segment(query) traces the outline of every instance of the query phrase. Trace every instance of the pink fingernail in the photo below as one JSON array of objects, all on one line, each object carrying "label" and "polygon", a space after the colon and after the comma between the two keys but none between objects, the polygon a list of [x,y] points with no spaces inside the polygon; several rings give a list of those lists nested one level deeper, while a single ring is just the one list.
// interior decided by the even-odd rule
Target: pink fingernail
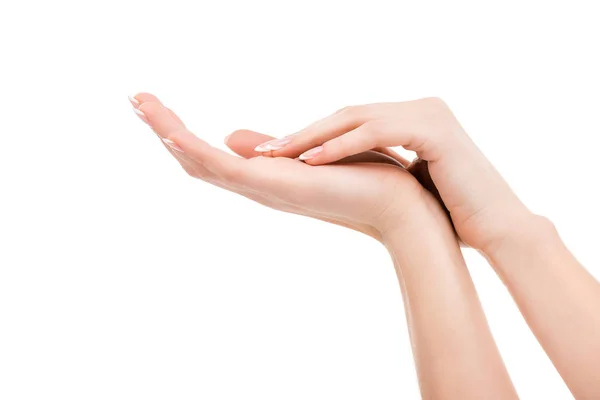
[{"label": "pink fingernail", "polygon": [[305,152],[299,156],[299,160],[307,160],[311,159],[315,157],[320,153],[322,152],[323,148],[322,146],[318,146]]},{"label": "pink fingernail", "polygon": [[140,102],[134,97],[136,96],[128,96],[128,98],[132,105],[136,108],[140,105]]},{"label": "pink fingernail", "polygon": [[162,138],[162,141],[168,146],[175,151],[183,153],[184,151],[179,145],[171,140],[166,138]]},{"label": "pink fingernail", "polygon": [[147,124],[149,124],[149,122],[147,118],[144,113],[140,110],[136,108],[133,109],[133,110],[136,115],[144,122]]},{"label": "pink fingernail", "polygon": [[254,150],[254,151],[259,152],[265,152],[277,150],[280,150],[292,141],[292,137],[283,137],[285,138],[271,140],[261,144],[257,146]]}]

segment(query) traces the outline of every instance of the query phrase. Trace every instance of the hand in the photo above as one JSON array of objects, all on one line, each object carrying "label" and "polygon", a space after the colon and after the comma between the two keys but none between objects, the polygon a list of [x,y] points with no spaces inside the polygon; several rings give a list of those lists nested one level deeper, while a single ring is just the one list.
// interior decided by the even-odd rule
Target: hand
[{"label": "hand", "polygon": [[354,229],[381,240],[388,231],[396,229],[403,219],[411,215],[418,215],[413,210],[428,207],[437,210],[440,217],[445,218],[434,198],[406,171],[396,166],[382,163],[361,163],[329,165],[313,167],[296,160],[285,158],[255,157],[260,154],[252,150],[257,144],[273,138],[250,131],[236,131],[225,140],[230,148],[245,158],[236,157],[212,147],[192,134],[175,114],[167,108],[154,96],[147,94],[139,94],[132,101],[137,114],[154,129],[170,152],[191,176],[245,196],[260,203],[279,210],[308,216]]},{"label": "hand", "polygon": [[407,102],[372,104],[345,108],[282,140],[267,142],[258,146],[256,150],[272,157],[298,157],[311,165],[324,165],[367,150],[389,146],[402,146],[417,153],[418,157],[428,162],[429,172],[445,205],[449,211],[456,230],[463,242],[485,253],[491,253],[509,235],[515,232],[533,216],[513,193],[507,184],[470,139],[445,103],[436,97]]}]

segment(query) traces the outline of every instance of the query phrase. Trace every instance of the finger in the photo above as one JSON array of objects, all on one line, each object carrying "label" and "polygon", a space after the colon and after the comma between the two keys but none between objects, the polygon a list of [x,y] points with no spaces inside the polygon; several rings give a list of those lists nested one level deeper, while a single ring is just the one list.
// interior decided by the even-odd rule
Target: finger
[{"label": "finger", "polygon": [[[149,93],[141,92],[134,96],[130,96],[129,99],[135,110],[139,110],[142,105],[146,103],[156,103],[164,106],[162,102],[155,96]],[[170,109],[166,108],[172,115],[172,116],[178,120],[181,125],[184,125],[180,118]],[[143,119],[143,116],[136,112],[144,122],[148,122]]]},{"label": "finger", "polygon": [[[199,164],[180,156],[178,151],[171,150],[168,146],[166,146],[169,150],[179,161],[188,174],[207,181],[218,187],[235,192],[262,205],[285,212],[303,215],[306,215],[305,211],[289,204],[283,204],[275,203],[267,197],[248,190],[241,190],[218,180],[214,180]],[[233,151],[237,154],[245,158],[251,158],[262,154],[254,151],[254,148],[261,143],[274,139],[274,137],[247,130],[239,130],[234,132],[225,138],[225,144]],[[130,96],[131,104],[137,109],[142,103],[151,102],[162,104],[157,97],[148,93],[140,93],[135,96]],[[315,216],[315,218],[328,222],[356,230],[360,230],[350,224],[323,217]],[[173,112],[173,116],[178,118]]]},{"label": "finger", "polygon": [[160,100],[155,96],[149,93],[146,93],[142,92],[133,96],[129,96],[129,100],[133,106],[135,108],[139,108],[140,105],[147,102],[153,102],[157,103],[162,104]]},{"label": "finger", "polygon": [[[158,102],[152,101],[140,104],[139,108],[152,128],[163,141],[169,150],[178,160],[190,175],[207,181],[212,184],[249,197],[249,193],[256,200],[261,197],[256,189],[266,185],[273,181],[281,182],[282,171],[264,165],[261,169],[249,165],[247,160],[229,154],[213,147],[190,132],[175,114]],[[254,141],[261,141],[265,136],[253,132]],[[280,189],[282,184],[270,185]],[[236,138],[242,136],[242,132],[235,134]],[[297,166],[303,166],[299,162]]]},{"label": "finger", "polygon": [[[294,201],[289,201],[289,197],[296,200],[300,197],[294,195],[294,189],[299,193],[306,192],[306,188],[310,186],[310,179],[297,171],[310,167],[293,160],[281,158],[275,159],[271,158],[259,157],[249,160],[231,155],[212,146],[198,138],[188,130],[170,132],[167,138],[180,148],[185,156],[210,171],[217,178],[208,182],[249,198],[262,204],[286,211],[301,213],[302,210],[293,205]],[[281,201],[284,197],[288,200]]]},{"label": "finger", "polygon": [[421,157],[433,162],[438,155],[433,151],[440,152],[440,146],[431,146],[432,143],[440,142],[434,136],[439,134],[430,131],[426,125],[403,120],[372,120],[343,135],[337,137],[300,155],[300,159],[312,165],[317,165],[334,162],[348,156],[379,147],[401,146],[409,150],[413,150],[426,156]]},{"label": "finger", "polygon": [[258,156],[265,154],[254,150],[260,144],[274,139],[273,137],[249,130],[237,130],[225,138],[225,144],[233,151],[237,154],[245,158],[252,158]]},{"label": "finger", "polygon": [[[263,204],[272,204],[281,209],[292,212],[304,213],[302,209],[293,205],[297,203],[308,204],[321,201],[314,193],[314,180],[310,175],[302,173],[313,169],[294,160],[283,158],[271,158],[259,157],[249,160],[233,156],[213,147],[198,138],[186,129],[169,131],[172,122],[162,121],[169,116],[159,107],[151,106],[144,109],[147,114],[149,120],[159,135],[164,136],[170,146],[175,147],[180,151],[177,156],[192,160],[212,173],[217,179],[204,179],[211,183],[243,195]],[[263,139],[262,135],[246,131],[236,133],[236,137],[248,136]],[[330,195],[326,189],[322,195],[326,197]]]},{"label": "finger", "polygon": [[164,139],[168,145],[176,147],[185,157],[190,159],[202,166],[215,175],[226,184],[235,186],[247,184],[246,179],[249,175],[250,168],[244,168],[247,160],[236,156],[231,155],[210,145],[197,137],[193,133],[186,129],[182,130],[178,130],[170,131]]},{"label": "finger", "polygon": [[162,138],[166,138],[170,132],[178,130],[186,129],[186,128],[182,121],[170,110],[165,107],[159,102],[145,102],[138,107],[138,111],[142,113],[153,130]]},{"label": "finger", "polygon": [[[253,189],[258,186],[262,187],[275,179],[278,183],[281,176],[283,172],[276,169],[264,168],[257,169],[255,164],[249,165],[245,159],[231,155],[210,145],[197,137],[185,127],[175,115],[161,104],[154,102],[149,102],[141,104],[139,109],[147,119],[151,127],[169,148],[176,158],[181,161],[182,159],[192,162],[196,168],[202,168],[215,176],[220,184],[225,184],[236,189],[243,187],[247,189]],[[218,183],[214,179],[210,183]],[[204,176],[199,176],[204,180]]]},{"label": "finger", "polygon": [[164,144],[168,146],[169,150],[180,160],[184,157],[190,159],[189,154],[185,154],[184,149],[180,147],[178,142],[173,141],[169,136],[179,132],[186,132],[186,134],[194,137],[203,147],[210,147],[207,143],[195,137],[171,111],[158,102],[145,102],[139,106],[139,111],[142,112],[148,123],[157,135],[162,139]]},{"label": "finger", "polygon": [[269,152],[274,157],[285,157],[294,158],[309,149],[350,131],[358,127],[367,121],[374,118],[378,115],[378,108],[374,105],[366,105],[364,106],[348,107],[312,124],[293,135],[278,140],[265,143],[257,147],[256,151],[263,152]]},{"label": "finger", "polygon": [[316,197],[311,189],[314,188],[314,181],[308,173],[312,168],[298,161],[286,158],[257,157],[250,159],[241,158],[227,153],[211,146],[194,136],[191,132],[185,130],[171,133],[168,138],[179,145],[185,154],[204,166],[226,184],[233,187],[235,191],[239,192],[243,190],[265,195],[274,201],[290,204],[296,204],[311,201],[316,201]]},{"label": "finger", "polygon": [[[240,190],[234,186],[230,185],[219,179],[215,175],[191,158],[184,155],[183,149],[178,145],[175,150],[176,141],[169,145],[165,142],[165,147],[180,163],[183,168],[189,175],[206,181],[218,187],[235,192],[263,205],[273,208],[280,208],[282,211],[300,213],[300,210],[293,207],[280,207],[262,195],[246,190]],[[154,95],[147,93],[140,93],[129,97],[131,104],[137,109],[145,103],[152,103],[156,105],[144,106],[142,111],[144,118],[150,124],[160,137],[167,138],[171,134],[179,139],[179,133],[169,130],[173,129],[177,130],[182,128],[183,124],[176,114],[162,105],[161,101]],[[231,136],[231,148],[242,155],[251,152],[257,155],[253,150],[256,145],[273,137],[249,131],[236,131]]]},{"label": "finger", "polygon": [[[157,135],[162,139],[166,138],[171,130],[185,129],[184,125],[181,121],[172,111],[165,108],[162,104],[155,96],[146,93],[142,93],[133,97],[132,103],[135,107],[136,100],[140,102],[136,110],[138,115],[145,122],[150,125]],[[163,140],[163,145],[180,164],[185,171],[190,175],[207,180],[214,178],[213,174],[201,165],[183,155],[181,149],[167,141]]]},{"label": "finger", "polygon": [[[254,150],[258,143],[263,143],[266,141],[275,139],[273,137],[248,130],[239,130],[226,137],[225,142],[227,146],[237,154],[245,158],[252,158],[258,156],[265,154]],[[355,163],[359,162],[366,163],[385,163],[394,165],[398,165],[405,168],[410,165],[409,161],[392,150],[387,148],[378,148],[373,150],[347,157],[339,161],[342,163]]]}]

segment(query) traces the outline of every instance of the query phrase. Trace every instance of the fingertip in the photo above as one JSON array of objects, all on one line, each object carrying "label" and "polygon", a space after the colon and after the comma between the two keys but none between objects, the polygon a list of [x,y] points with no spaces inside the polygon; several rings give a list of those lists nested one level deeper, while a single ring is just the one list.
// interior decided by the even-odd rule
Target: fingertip
[{"label": "fingertip", "polygon": [[322,146],[317,146],[301,154],[299,157],[300,160],[305,161],[313,160],[322,154],[324,147]]},{"label": "fingertip", "polygon": [[128,99],[132,106],[136,109],[139,107],[140,103],[137,99],[135,95],[133,96],[130,95],[129,97],[128,95]]},{"label": "fingertip", "polygon": [[142,112],[147,116],[151,116],[153,117],[157,115],[164,108],[161,103],[153,102],[142,102],[137,109]]},{"label": "fingertip", "polygon": [[141,92],[134,95],[129,97],[132,98],[136,101],[139,102],[140,105],[146,103],[155,103],[162,104],[162,102],[156,96],[149,93],[143,92]]},{"label": "fingertip", "polygon": [[298,160],[304,162],[304,163],[312,166],[321,165],[322,163],[317,159],[313,159],[303,160],[302,158],[298,158]]},{"label": "fingertip", "polygon": [[306,160],[302,160],[299,158],[297,159],[307,164],[313,166],[317,166],[326,164],[331,163],[327,161],[320,158],[315,158]]},{"label": "fingertip", "polygon": [[237,130],[227,135],[224,139],[224,144],[226,145],[233,150],[232,146],[235,147],[242,141],[243,143],[245,136],[246,132],[250,132],[249,131],[243,130]]},{"label": "fingertip", "polygon": [[245,129],[241,129],[233,132],[224,139],[225,143],[227,147],[237,154],[245,158],[251,158],[266,154],[255,151],[256,147],[262,143],[274,139],[273,137],[249,130]]}]

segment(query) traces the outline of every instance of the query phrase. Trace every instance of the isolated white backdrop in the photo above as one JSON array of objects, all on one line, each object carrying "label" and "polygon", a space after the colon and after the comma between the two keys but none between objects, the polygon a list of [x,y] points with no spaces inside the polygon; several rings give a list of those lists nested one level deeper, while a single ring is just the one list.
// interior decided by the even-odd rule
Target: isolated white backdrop
[{"label": "isolated white backdrop", "polygon": [[[598,39],[600,31],[593,2],[512,1],[496,2],[363,1],[55,1],[2,2],[0,6],[0,178],[0,399],[415,399],[419,394],[399,289],[390,259],[381,245],[355,232],[302,217],[276,212],[188,177],[131,109],[126,95],[148,90],[160,96],[198,135],[221,146],[223,137],[237,128],[251,128],[281,137],[346,105],[439,96],[447,101],[472,136],[531,209],[552,219],[571,248],[596,277],[600,277],[597,142],[600,126]],[[485,261],[472,251],[464,251],[498,345],[520,394],[525,399],[567,399],[571,396],[518,313],[506,291]]]}]

